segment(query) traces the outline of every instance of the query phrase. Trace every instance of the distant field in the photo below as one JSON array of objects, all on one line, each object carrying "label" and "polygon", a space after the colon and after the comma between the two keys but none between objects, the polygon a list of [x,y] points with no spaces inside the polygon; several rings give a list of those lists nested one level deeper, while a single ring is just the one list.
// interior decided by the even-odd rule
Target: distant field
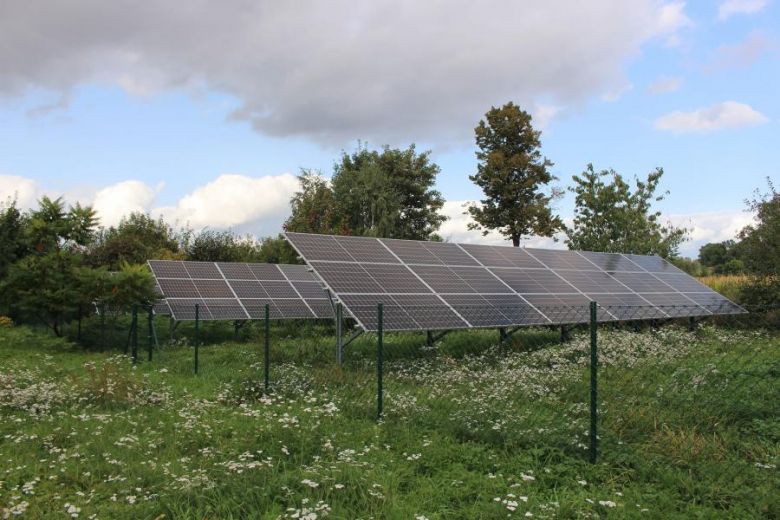
[{"label": "distant field", "polygon": [[539,330],[519,333],[508,351],[497,349],[495,332],[452,333],[434,348],[425,348],[420,334],[387,335],[384,422],[376,424],[376,368],[373,336],[365,336],[348,348],[344,367],[332,366],[332,337],[316,327],[274,329],[270,394],[264,394],[261,341],[207,345],[200,349],[200,375],[193,375],[193,349],[183,340],[165,345],[163,358],[133,366],[127,356],[84,352],[68,343],[21,328],[0,330],[0,516],[71,518],[420,518],[778,518],[780,418],[777,398],[780,350],[777,330],[702,327],[694,333],[677,326],[637,333],[606,326],[600,333],[600,451],[597,465],[588,463],[588,337],[576,331],[570,343],[559,344],[557,334]]},{"label": "distant field", "polygon": [[743,275],[711,275],[713,276],[699,277],[699,281],[733,301],[739,301],[739,293],[742,288],[748,281],[748,277]]}]

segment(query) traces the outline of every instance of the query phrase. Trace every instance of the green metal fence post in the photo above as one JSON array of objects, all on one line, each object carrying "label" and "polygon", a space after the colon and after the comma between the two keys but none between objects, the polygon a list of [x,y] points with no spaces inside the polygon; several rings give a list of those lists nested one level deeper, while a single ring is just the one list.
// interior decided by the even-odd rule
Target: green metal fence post
[{"label": "green metal fence post", "polygon": [[194,335],[194,371],[196,375],[198,374],[199,362],[198,353],[199,355],[199,304],[195,304],[195,312]]},{"label": "green metal fence post", "polygon": [[132,304],[132,315],[131,336],[132,348],[131,352],[134,365],[136,362],[137,364],[138,352],[138,308],[137,304]]},{"label": "green metal fence post", "polygon": [[81,343],[82,331],[82,324],[83,310],[83,306],[82,302],[79,302],[78,309],[78,316],[77,337],[77,341]]},{"label": "green metal fence post", "polygon": [[343,333],[343,308],[340,302],[336,304],[336,333],[337,337],[336,354],[336,361],[338,364],[342,364],[343,339],[342,337]]},{"label": "green metal fence post", "polygon": [[377,370],[377,416],[378,420],[381,420],[383,411],[383,360],[384,356],[383,339],[383,304],[379,303],[377,309],[377,329],[378,347]]},{"label": "green metal fence post", "polygon": [[267,393],[270,385],[270,304],[265,304],[265,337],[264,360],[264,388]]},{"label": "green metal fence post", "polygon": [[593,300],[590,304],[590,334],[591,338],[590,365],[590,424],[589,447],[590,461],[595,464],[597,457],[597,445],[598,441],[597,434],[597,421],[598,417],[597,402],[597,368],[598,364],[597,341],[598,320],[597,315],[597,303]]},{"label": "green metal fence post", "polygon": [[105,351],[105,302],[100,302],[100,317],[101,321],[100,326],[100,341],[101,351]]},{"label": "green metal fence post", "polygon": [[147,320],[148,326],[148,361],[153,361],[153,321],[154,317],[153,310],[153,306],[150,305],[148,308]]}]

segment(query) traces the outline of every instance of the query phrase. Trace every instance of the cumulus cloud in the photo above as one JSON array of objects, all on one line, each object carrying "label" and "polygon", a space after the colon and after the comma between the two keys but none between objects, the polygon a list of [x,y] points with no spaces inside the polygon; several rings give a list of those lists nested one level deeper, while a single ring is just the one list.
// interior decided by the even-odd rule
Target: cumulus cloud
[{"label": "cumulus cloud", "polygon": [[683,85],[683,79],[679,78],[662,76],[659,80],[647,87],[646,92],[650,94],[662,94],[675,92]]},{"label": "cumulus cloud", "polygon": [[564,107],[553,105],[537,104],[533,111],[533,125],[535,129],[543,131],[547,130],[551,122],[560,116]]},{"label": "cumulus cloud", "polygon": [[746,40],[733,44],[726,44],[720,46],[712,53],[710,63],[703,67],[706,72],[715,72],[731,68],[746,68],[751,66],[763,55],[768,52],[776,52],[780,46],[776,40],[768,36],[760,29],[756,29],[750,34]]},{"label": "cumulus cloud", "polygon": [[259,132],[278,137],[297,136],[337,145],[363,138],[380,142],[470,140],[472,128],[489,106],[512,100],[529,107],[543,100],[559,105],[575,105],[623,84],[622,65],[638,53],[643,44],[668,38],[690,23],[682,3],[654,0],[530,1],[470,2],[415,2],[408,0],[305,2],[190,1],[186,2],[116,0],[111,2],[26,0],[22,2],[0,2],[0,96],[20,96],[37,87],[65,93],[83,83],[119,84],[130,93],[144,95],[171,89],[207,89],[234,96],[237,106],[230,118],[248,122]]},{"label": "cumulus cloud", "polygon": [[295,175],[286,173],[282,175],[254,177],[232,174],[221,175],[214,180],[195,189],[170,206],[155,206],[156,201],[166,185],[162,182],[153,187],[139,180],[128,180],[98,189],[82,190],[80,196],[73,190],[68,193],[46,189],[34,180],[14,175],[0,175],[0,200],[17,197],[19,208],[29,209],[37,206],[37,200],[45,194],[53,198],[63,195],[68,203],[79,202],[94,208],[102,226],[116,225],[122,217],[134,212],[150,213],[154,216],[161,215],[171,223],[188,224],[195,229],[226,229],[231,228],[240,233],[250,233],[256,236],[274,235],[279,232],[290,211],[290,199],[299,186]]},{"label": "cumulus cloud", "polygon": [[768,121],[767,117],[753,109],[749,105],[732,101],[717,103],[709,107],[689,112],[676,111],[663,116],[656,120],[655,129],[677,133],[705,132],[731,128],[739,128],[757,125]]},{"label": "cumulus cloud", "polygon": [[26,178],[20,176],[0,174],[0,202],[5,202],[9,199],[15,199],[19,208],[30,208],[34,206],[41,193],[40,187],[36,181]]},{"label": "cumulus cloud", "polygon": [[164,186],[164,184],[158,185],[157,190],[138,180],[129,180],[98,190],[91,204],[96,211],[102,225],[109,226],[118,224],[122,217],[134,212],[148,212],[158,193]]},{"label": "cumulus cloud", "polygon": [[[511,245],[510,241],[494,230],[484,237],[480,231],[468,230],[468,224],[474,221],[469,214],[465,214],[468,201],[447,201],[442,209],[442,213],[450,218],[442,224],[439,234],[444,238],[455,243],[469,243],[489,245]],[[566,247],[562,240],[563,236],[559,236],[557,242],[547,237],[531,237],[522,241],[522,245],[526,247],[532,247],[558,249],[562,249]]]},{"label": "cumulus cloud", "polygon": [[602,95],[602,100],[608,102],[615,102],[619,100],[625,93],[633,89],[633,85],[630,83],[625,83],[609,91]]},{"label": "cumulus cloud", "polygon": [[740,230],[753,222],[754,215],[745,211],[729,211],[671,215],[668,220],[675,225],[689,229],[689,240],[682,245],[681,252],[686,256],[693,258],[698,257],[699,248],[707,243],[718,242],[735,238]]},{"label": "cumulus cloud", "polygon": [[290,211],[290,199],[299,186],[297,179],[294,175],[288,173],[276,176],[252,177],[242,175],[230,174],[223,175],[185,196],[174,206],[160,207],[153,210],[153,214],[162,214],[167,220],[188,223],[195,228],[233,228],[260,236],[278,232]]},{"label": "cumulus cloud", "polygon": [[723,21],[735,14],[752,14],[761,11],[767,4],[767,0],[727,0],[720,2],[718,9],[718,19]]}]

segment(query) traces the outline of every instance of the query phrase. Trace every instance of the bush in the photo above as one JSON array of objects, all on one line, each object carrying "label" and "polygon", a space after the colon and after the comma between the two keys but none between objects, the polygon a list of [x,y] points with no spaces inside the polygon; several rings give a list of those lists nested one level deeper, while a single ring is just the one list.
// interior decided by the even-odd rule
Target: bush
[{"label": "bush", "polygon": [[13,326],[13,322],[10,317],[5,316],[0,316],[0,328],[10,328]]}]

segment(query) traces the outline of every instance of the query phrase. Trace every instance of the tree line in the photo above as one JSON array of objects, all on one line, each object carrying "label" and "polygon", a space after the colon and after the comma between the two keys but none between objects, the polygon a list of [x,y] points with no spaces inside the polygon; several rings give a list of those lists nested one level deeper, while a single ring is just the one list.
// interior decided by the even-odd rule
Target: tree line
[{"label": "tree line", "polygon": [[[554,185],[553,163],[541,153],[541,132],[533,128],[532,116],[512,102],[489,110],[475,128],[477,170],[469,179],[482,189],[483,197],[464,208],[474,221],[468,227],[486,234],[497,231],[516,247],[530,236],[562,237],[569,249],[658,255],[691,272],[704,269],[725,273],[750,273],[755,277],[753,300],[777,302],[780,219],[780,197],[770,181],[768,195],[756,194],[747,207],[757,215],[756,223],[743,229],[736,240],[703,246],[698,261],[679,258],[679,248],[687,236],[687,230],[665,222],[652,204],[663,200],[670,192],[658,192],[664,169],[656,168],[644,178],[628,179],[612,169],[598,170],[589,163],[581,174],[574,175],[568,191],[574,195],[574,216],[569,226],[554,212],[556,203],[566,191]],[[43,197],[36,208],[23,213],[12,199],[0,204],[0,312],[16,319],[42,321],[59,335],[61,322],[97,302],[115,306],[153,302],[157,297],[153,280],[144,264],[149,259],[276,263],[295,263],[301,260],[281,236],[258,239],[228,230],[178,228],[144,213],[131,213],[115,226],[99,227],[94,209]],[[282,227],[286,231],[444,241],[439,230],[447,217],[441,214],[445,201],[435,184],[441,168],[432,160],[430,151],[419,152],[413,144],[405,149],[384,146],[375,150],[360,142],[352,153],[342,152],[329,178],[314,169],[302,169],[298,177],[300,187],[291,200],[291,214]]]}]

